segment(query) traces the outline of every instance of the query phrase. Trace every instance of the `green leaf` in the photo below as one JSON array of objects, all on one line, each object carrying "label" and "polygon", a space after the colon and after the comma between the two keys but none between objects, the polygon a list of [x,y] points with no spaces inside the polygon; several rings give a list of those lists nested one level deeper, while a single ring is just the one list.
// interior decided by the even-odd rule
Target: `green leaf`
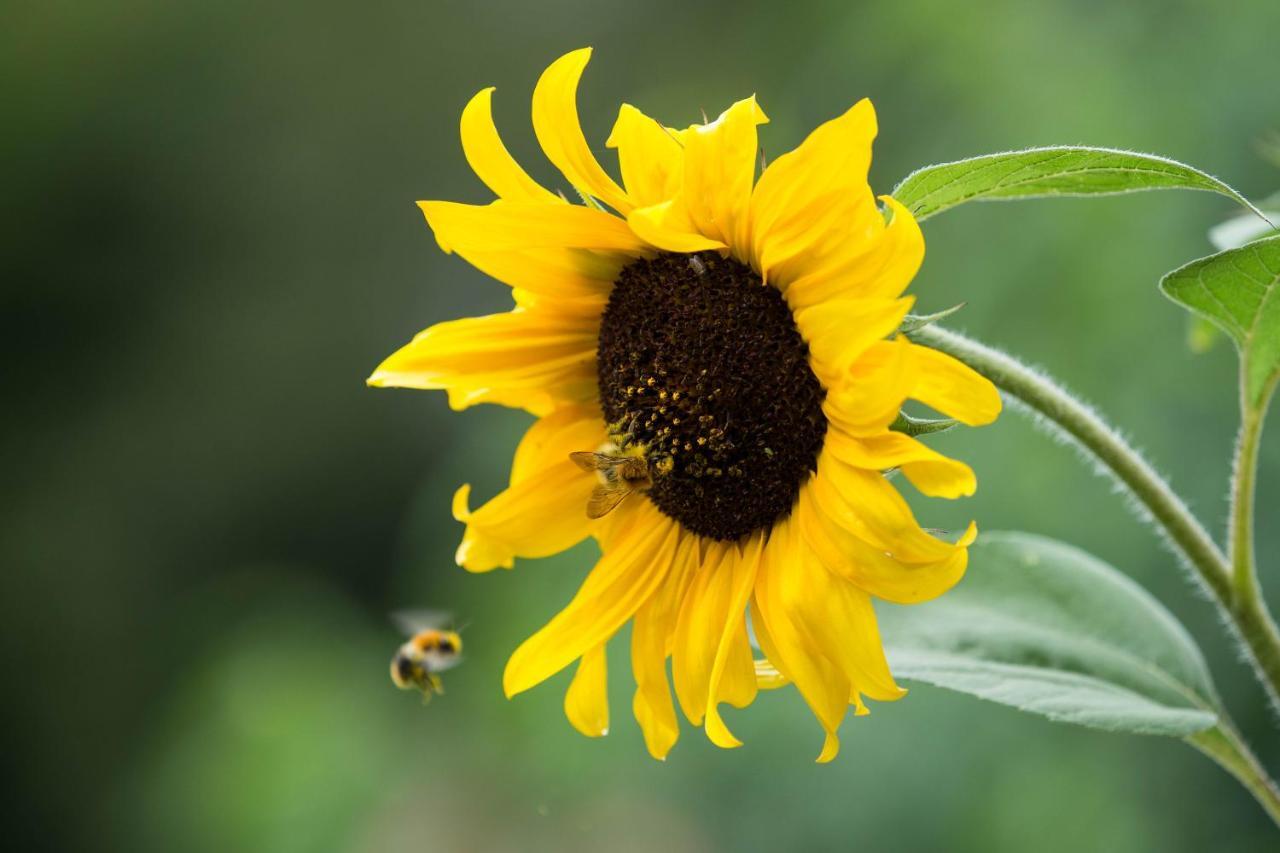
[{"label": "green leaf", "polygon": [[1178,188],[1216,192],[1229,197],[1257,215],[1262,216],[1243,196],[1218,179],[1187,165],[1161,157],[1122,150],[1074,146],[1059,146],[985,155],[966,160],[923,167],[906,177],[891,194],[921,221],[967,201],[1120,194],[1146,190]]},{"label": "green leaf", "polygon": [[963,302],[938,312],[925,315],[909,314],[905,315],[898,330],[903,334],[907,334],[951,316],[965,307],[967,303]]},{"label": "green leaf", "polygon": [[1166,296],[1216,324],[1233,339],[1241,355],[1246,401],[1252,407],[1261,407],[1280,376],[1280,236],[1267,238],[1194,261],[1164,276],[1159,286]]},{"label": "green leaf", "polygon": [[968,574],[954,590],[928,604],[880,608],[882,632],[892,668],[899,677],[958,691],[1065,722],[1106,730],[1185,737],[1216,724],[1217,698],[1202,655],[1183,627],[1147,592],[1112,567],[1079,550],[1054,540],[1025,533],[986,533],[971,547]]},{"label": "green leaf", "polygon": [[898,416],[890,425],[890,429],[914,437],[922,435],[941,433],[948,431],[960,424],[958,420],[947,418],[936,419],[911,417],[904,412],[899,412]]}]

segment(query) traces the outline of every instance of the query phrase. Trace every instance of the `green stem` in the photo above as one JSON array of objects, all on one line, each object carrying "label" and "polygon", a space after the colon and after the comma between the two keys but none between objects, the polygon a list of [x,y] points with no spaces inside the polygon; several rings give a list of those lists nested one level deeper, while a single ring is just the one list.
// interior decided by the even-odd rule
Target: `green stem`
[{"label": "green stem", "polygon": [[1253,549],[1253,503],[1257,462],[1263,416],[1260,410],[1249,405],[1242,390],[1242,420],[1233,469],[1230,554],[1236,598],[1242,603],[1256,600],[1259,596]]},{"label": "green stem", "polygon": [[1187,742],[1212,759],[1239,781],[1255,798],[1276,824],[1280,826],[1280,791],[1268,777],[1258,760],[1228,720],[1223,718],[1218,726],[1187,738]]},{"label": "green stem", "polygon": [[[1099,461],[1127,489],[1155,521],[1221,609],[1228,625],[1235,631],[1274,708],[1280,709],[1280,634],[1256,591],[1248,600],[1235,594],[1231,568],[1225,556],[1187,507],[1143,457],[1091,409],[1048,378],[1006,354],[938,326],[926,326],[908,335],[921,343],[956,357],[1033,411]],[[1248,461],[1250,474],[1245,478],[1251,495],[1253,459]],[[1256,434],[1241,446],[1253,444],[1252,452],[1256,455]]]}]

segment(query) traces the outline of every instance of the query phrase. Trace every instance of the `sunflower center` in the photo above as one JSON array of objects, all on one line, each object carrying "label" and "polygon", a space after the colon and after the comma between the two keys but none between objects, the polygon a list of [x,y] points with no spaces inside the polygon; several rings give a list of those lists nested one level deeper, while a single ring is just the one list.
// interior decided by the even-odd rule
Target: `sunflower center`
[{"label": "sunflower center", "polygon": [[827,426],[821,406],[825,392],[810,368],[808,349],[780,292],[764,283],[748,266],[706,251],[695,254],[665,253],[651,260],[636,260],[621,271],[603,316],[597,353],[601,402],[613,442],[623,449],[640,450],[649,464],[654,484],[646,494],[662,512],[697,534],[727,541],[770,526],[790,512],[803,481],[814,471]]}]

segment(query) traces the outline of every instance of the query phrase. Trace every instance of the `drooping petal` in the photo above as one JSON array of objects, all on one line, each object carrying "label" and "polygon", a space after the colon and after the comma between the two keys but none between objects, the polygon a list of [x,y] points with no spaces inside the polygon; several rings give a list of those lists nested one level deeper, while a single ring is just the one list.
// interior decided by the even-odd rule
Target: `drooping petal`
[{"label": "drooping petal", "polygon": [[708,683],[704,728],[709,739],[721,748],[734,748],[742,744],[729,730],[720,716],[718,706],[720,701],[727,701],[738,707],[744,707],[754,700],[757,690],[754,670],[745,628],[745,612],[756,577],[764,544],[764,536],[756,533],[745,546],[735,546],[735,558],[732,564],[732,574],[726,571],[726,564],[722,562],[720,571],[726,607],[721,622],[715,625],[718,635]]},{"label": "drooping petal", "polygon": [[670,653],[678,613],[690,580],[701,561],[697,537],[682,534],[670,574],[659,589],[636,612],[632,632],[632,665],[637,687],[633,702],[633,710],[643,733],[648,750],[653,757],[663,761],[679,737],[679,728],[667,675],[666,661]]},{"label": "drooping petal", "polygon": [[452,321],[433,325],[385,360],[366,381],[370,386],[449,390],[450,405],[459,410],[483,401],[522,408],[539,415],[547,414],[559,404],[591,401],[596,395],[595,355],[599,317],[544,309],[517,309],[506,313]]},{"label": "drooping petal", "polygon": [[533,202],[498,201],[488,205],[472,205],[441,201],[418,202],[441,248],[444,252],[498,252],[534,249],[587,249],[630,256],[642,254],[648,248],[632,231],[625,221],[604,211],[580,205],[549,205]]},{"label": "drooping petal", "polygon": [[992,423],[1001,411],[1002,405],[998,391],[990,381],[953,357],[930,348],[912,344],[910,352],[915,374],[915,381],[910,392],[911,397],[967,425],[974,426]]},{"label": "drooping petal", "polygon": [[465,157],[475,173],[499,198],[515,201],[539,202],[546,204],[564,204],[565,200],[535,182],[513,158],[503,143],[493,121],[491,107],[491,98],[494,88],[489,87],[477,93],[463,110],[460,125],[461,139]]},{"label": "drooping petal", "polygon": [[581,128],[577,107],[577,90],[583,72],[591,57],[591,48],[582,48],[560,57],[543,72],[534,90],[532,109],[532,118],[536,136],[548,158],[573,186],[602,201],[625,216],[633,206],[626,193],[605,171],[592,154]]},{"label": "drooping petal", "polygon": [[914,302],[913,296],[895,300],[859,300],[851,299],[831,300],[797,312],[794,316],[797,327],[809,346],[813,370],[826,388],[846,384],[851,366],[867,349],[896,330]]},{"label": "drooping petal", "polygon": [[605,648],[603,644],[585,652],[580,661],[574,677],[566,693],[564,707],[566,716],[575,729],[587,737],[599,737],[609,734],[609,712],[607,690],[607,668]]},{"label": "drooping petal", "polygon": [[504,674],[504,690],[508,698],[535,686],[564,668],[592,648],[606,642],[659,587],[667,575],[674,559],[679,527],[660,513],[647,501],[630,501],[628,506],[619,507],[613,514],[626,512],[626,528],[618,532],[571,602],[545,626],[522,644],[509,659]]},{"label": "drooping petal", "polygon": [[884,228],[867,183],[867,173],[871,160],[871,145],[877,130],[874,110],[868,100],[862,100],[838,118],[819,125],[799,147],[772,162],[761,177],[750,203],[751,257],[758,272],[783,288],[804,269],[829,263],[834,255],[861,250]]},{"label": "drooping petal", "polygon": [[953,556],[955,546],[930,535],[921,528],[901,495],[880,473],[850,466],[829,453],[820,454],[817,474],[808,484],[818,505],[837,523],[866,543],[905,562],[932,563]]},{"label": "drooping petal", "polygon": [[889,671],[870,598],[856,586],[828,571],[806,546],[793,527],[790,534],[794,541],[793,558],[786,571],[777,577],[777,588],[780,601],[792,623],[810,646],[838,667],[849,682],[853,691],[881,701],[890,701],[906,694],[894,681]]},{"label": "drooping petal", "polygon": [[966,545],[972,540],[973,526],[959,544],[936,560],[925,562],[906,562],[865,541],[835,519],[827,507],[817,501],[811,488],[802,489],[794,514],[795,522],[805,542],[827,569],[841,576],[868,594],[899,604],[913,604],[933,599],[950,589],[963,576],[967,563]]},{"label": "drooping petal", "polygon": [[[705,714],[711,671],[717,646],[717,622],[723,625],[738,557],[731,544],[709,541],[704,544],[704,555],[701,563],[695,570],[679,611],[672,649],[672,676],[679,704],[687,719],[695,725],[701,725]],[[722,568],[726,563],[729,567],[721,574]]]},{"label": "drooping petal", "polygon": [[900,468],[908,479],[924,494],[935,497],[950,498],[972,495],[976,489],[976,478],[971,468],[963,463],[944,456],[913,437],[897,432],[886,432],[880,435],[856,438],[838,429],[829,429],[824,448],[843,461],[856,467],[879,471]]},{"label": "drooping petal", "polygon": [[757,126],[769,122],[753,96],[734,104],[710,124],[692,126],[681,135],[684,143],[684,177],[681,198],[691,220],[701,234],[728,246],[741,261],[749,257],[747,241],[748,213],[758,154]]},{"label": "drooping petal", "polygon": [[780,587],[784,576],[799,553],[800,544],[792,532],[793,520],[789,518],[774,526],[758,571],[752,604],[753,623],[758,641],[767,658],[783,677],[794,683],[826,732],[826,738],[818,762],[824,763],[834,759],[839,749],[837,730],[847,711],[851,692],[850,684],[845,675],[803,636],[791,619]]},{"label": "drooping petal", "polygon": [[606,145],[617,150],[621,172],[628,197],[639,207],[647,207],[673,198],[681,188],[683,176],[683,150],[679,133],[665,127],[630,104],[623,104]]},{"label": "drooping petal", "polygon": [[534,558],[554,554],[573,546],[591,533],[593,525],[584,512],[595,483],[594,477],[581,471],[568,457],[572,451],[593,449],[604,440],[604,429],[593,407],[567,407],[537,421],[523,437],[514,457],[509,488],[472,512],[467,505],[471,486],[463,485],[454,496],[453,512],[455,519],[468,525],[456,555],[457,563],[472,572],[483,572],[499,567],[512,568],[515,556]]}]

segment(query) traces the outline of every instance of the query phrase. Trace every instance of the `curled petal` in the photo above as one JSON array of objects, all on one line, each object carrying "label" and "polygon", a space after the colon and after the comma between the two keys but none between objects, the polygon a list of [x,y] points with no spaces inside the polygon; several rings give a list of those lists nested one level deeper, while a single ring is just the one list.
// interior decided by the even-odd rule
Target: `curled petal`
[{"label": "curled petal", "polygon": [[516,162],[503,143],[493,121],[491,109],[491,99],[494,87],[489,87],[477,93],[463,110],[460,126],[462,144],[465,156],[476,175],[500,198],[516,201],[540,202],[546,204],[565,204],[564,200],[537,183]]},{"label": "curled petal", "polygon": [[591,55],[591,48],[583,48],[566,54],[551,64],[540,77],[533,95],[532,116],[535,133],[548,158],[573,186],[609,205],[625,216],[633,206],[626,193],[602,168],[591,152],[581,128],[576,102],[578,85]]}]

